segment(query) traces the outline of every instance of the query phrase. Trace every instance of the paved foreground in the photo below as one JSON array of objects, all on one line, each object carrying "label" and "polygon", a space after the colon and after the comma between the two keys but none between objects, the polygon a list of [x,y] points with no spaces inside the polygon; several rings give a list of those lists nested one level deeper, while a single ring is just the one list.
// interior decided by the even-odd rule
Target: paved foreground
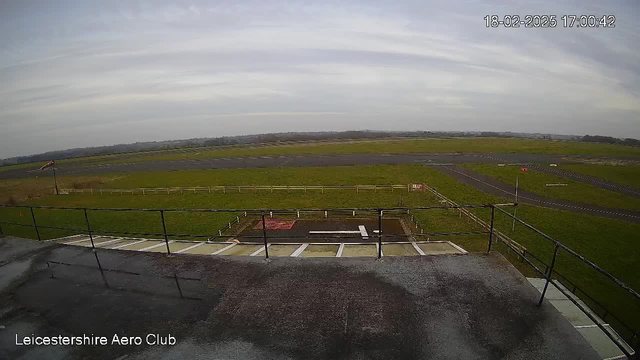
[{"label": "paved foreground", "polygon": [[[382,260],[346,258],[337,259],[280,258],[269,261],[248,257],[208,257],[108,250],[99,249],[96,254],[87,248],[49,243],[44,247],[28,239],[0,238],[2,275],[11,274],[10,280],[3,281],[1,300],[0,358],[47,359],[97,358],[115,359],[128,354],[127,359],[202,359],[206,358],[279,359],[369,358],[378,359],[597,359],[598,355],[564,317],[547,302],[540,308],[535,307],[538,294],[534,287],[500,255],[395,257]],[[35,335],[106,336],[110,343],[114,336],[142,336],[142,345],[120,346],[15,346],[15,338]],[[145,344],[147,334],[171,335],[177,342],[172,346],[156,346]],[[52,263],[49,269],[45,261],[59,261],[67,265]],[[97,258],[104,271],[98,269]]]}]

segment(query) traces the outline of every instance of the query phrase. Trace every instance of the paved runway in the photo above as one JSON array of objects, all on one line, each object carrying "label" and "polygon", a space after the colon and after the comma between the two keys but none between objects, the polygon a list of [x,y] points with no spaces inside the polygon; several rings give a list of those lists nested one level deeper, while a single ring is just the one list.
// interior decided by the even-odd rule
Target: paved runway
[{"label": "paved runway", "polygon": [[[518,189],[518,202],[531,205],[563,210],[590,215],[640,223],[640,212],[602,207],[546,197],[521,189]],[[512,200],[515,198],[514,189],[512,185],[505,184],[491,177],[478,173],[466,168],[451,166],[434,166],[433,168],[446,174],[465,184],[471,186],[480,191]]]}]

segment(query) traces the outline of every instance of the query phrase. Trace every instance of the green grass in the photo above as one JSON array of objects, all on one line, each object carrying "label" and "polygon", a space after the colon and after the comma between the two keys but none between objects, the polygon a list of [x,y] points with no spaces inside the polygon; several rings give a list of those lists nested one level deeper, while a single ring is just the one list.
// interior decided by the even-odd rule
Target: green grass
[{"label": "green grass", "polygon": [[[547,197],[582,203],[621,209],[640,211],[640,199],[631,197],[615,192],[599,188],[595,186],[578,181],[571,180],[563,177],[543,172],[532,170],[525,172],[520,171],[520,167],[512,166],[508,166],[500,167],[496,165],[472,165],[468,164],[462,166],[477,172],[494,178],[506,184],[515,186],[516,177],[519,177],[519,188]],[[544,184],[561,183],[568,184],[567,186],[549,187]]]},{"label": "green grass", "polygon": [[403,165],[401,166],[364,166],[354,167],[346,166],[326,167],[243,169],[190,170],[166,172],[155,172],[127,174],[114,181],[100,185],[105,188],[173,187],[186,186],[241,185],[340,185],[373,184],[379,185],[390,184],[407,184],[421,180],[428,174],[424,166],[414,165]]},{"label": "green grass", "polygon": [[602,165],[591,164],[587,165],[562,165],[562,169],[570,170],[577,173],[600,178],[621,184],[631,186],[640,189],[640,166],[628,165]]},{"label": "green grass", "polygon": [[458,152],[475,153],[531,153],[548,154],[618,156],[640,156],[640,148],[617,145],[587,143],[568,141],[535,140],[510,138],[494,139],[490,138],[455,138],[451,139],[437,139],[365,141],[346,143],[319,143],[287,145],[205,150],[198,152],[144,156],[128,159],[114,160],[109,163],[191,159],[252,156],[306,154],[331,154],[354,153],[362,154],[385,153],[454,153]]},{"label": "green grass", "polygon": [[[188,171],[126,175],[110,184],[125,187],[232,184],[237,185],[271,184],[276,183],[289,184],[410,183],[425,182],[453,200],[463,204],[501,202],[505,200],[482,193],[430,168],[422,166],[374,166],[366,167],[303,168]],[[273,193],[266,191],[257,193],[161,195],[81,195],[49,196],[25,204],[79,207],[194,208],[244,208],[379,207],[396,206],[401,192],[320,192]],[[518,216],[580,253],[635,289],[640,289],[640,242],[634,241],[640,231],[640,224],[631,223],[556,210],[521,205],[518,209]],[[640,330],[640,304],[596,272],[562,252],[556,265],[558,270],[617,315]],[[162,233],[159,213],[138,213],[89,211],[92,228],[99,230],[147,232]],[[237,215],[233,213],[224,215],[206,213],[179,213],[169,212],[165,214],[168,233],[214,234]],[[415,211],[416,217],[428,232],[477,231],[483,229],[454,210]],[[550,242],[519,224],[511,232],[511,220],[498,212],[496,227],[526,247],[531,253],[550,263],[553,247]],[[36,209],[35,214],[39,225],[85,228],[86,224],[81,210],[46,210]],[[435,236],[432,240],[451,240],[470,251],[486,251],[488,235],[483,234],[453,237]],[[405,206],[428,206],[438,204],[434,196],[427,193],[402,193]],[[28,211],[10,208],[3,208],[0,212],[3,221],[31,224],[31,217]],[[32,228],[3,225],[6,234],[35,238]],[[64,231],[42,229],[43,237],[48,238],[72,234]],[[530,269],[510,254],[505,253],[524,274],[533,274]],[[487,220],[491,217],[488,209],[474,209],[474,213]],[[504,251],[497,243],[493,249]]]}]

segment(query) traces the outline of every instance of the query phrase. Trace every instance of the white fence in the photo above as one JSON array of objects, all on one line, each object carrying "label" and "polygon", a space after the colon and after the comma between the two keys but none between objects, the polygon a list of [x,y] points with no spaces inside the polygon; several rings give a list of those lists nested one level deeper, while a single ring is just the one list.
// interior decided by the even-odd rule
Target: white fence
[{"label": "white fence", "polygon": [[62,194],[130,194],[150,195],[157,194],[214,193],[212,192],[231,193],[236,193],[266,191],[273,193],[275,191],[302,191],[306,193],[308,191],[315,191],[323,193],[326,191],[353,191],[357,192],[364,191],[404,191],[408,192],[415,191],[422,191],[422,189],[414,187],[412,183],[404,185],[291,185],[285,186],[279,185],[241,186],[243,185],[227,186],[186,187],[150,188],[136,188],[116,189],[112,188],[84,189],[59,189]]}]

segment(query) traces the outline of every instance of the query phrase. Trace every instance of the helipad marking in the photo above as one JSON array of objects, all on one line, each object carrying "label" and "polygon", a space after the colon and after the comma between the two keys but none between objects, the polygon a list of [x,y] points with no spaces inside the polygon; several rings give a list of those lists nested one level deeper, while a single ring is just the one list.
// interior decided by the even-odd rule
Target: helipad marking
[{"label": "helipad marking", "polygon": [[[263,252],[265,249],[265,247],[260,247],[260,248],[248,256],[256,256]],[[268,248],[272,245],[270,244],[268,244],[267,247]]]},{"label": "helipad marking", "polygon": [[[137,250],[138,251],[145,251],[149,250],[162,246],[166,245],[166,243],[164,242],[160,242],[162,243],[158,244],[147,247]],[[176,241],[172,240],[168,242],[168,245]]]},{"label": "helipad marking", "polygon": [[174,253],[180,253],[185,252],[198,247],[206,243],[204,242],[202,242],[195,245],[179,250]]},{"label": "helipad marking", "polygon": [[291,254],[290,257],[297,257],[310,245],[308,244],[303,244]]},{"label": "helipad marking", "polygon": [[141,243],[147,241],[146,239],[142,239],[144,240],[137,241],[130,243],[125,244],[114,247],[111,249],[118,249],[133,245]]},{"label": "helipad marking", "polygon": [[424,256],[425,255],[424,251],[420,248],[419,248],[415,242],[410,243],[412,244],[415,249],[419,254]]},{"label": "helipad marking", "polygon": [[363,239],[368,239],[368,234],[364,225],[360,225],[358,226]]},{"label": "helipad marking", "polygon": [[455,244],[449,241],[447,241],[449,244],[461,252],[461,253],[466,254],[469,252],[467,251]]},{"label": "helipad marking", "polygon": [[339,247],[338,251],[336,255],[336,257],[342,257],[342,255],[344,248],[345,244],[343,243],[341,243]]},{"label": "helipad marking", "polygon": [[94,240],[94,244],[96,246],[105,245],[121,241],[124,239],[118,238],[117,239],[106,241],[98,243],[97,242],[96,244]]},{"label": "helipad marking", "polygon": [[63,244],[69,245],[85,241],[90,241],[90,238],[84,238],[86,239],[72,241],[70,242],[66,242]]},{"label": "helipad marking", "polygon": [[210,254],[213,255],[217,255],[237,245],[238,245],[238,243],[234,243],[212,253]]}]

